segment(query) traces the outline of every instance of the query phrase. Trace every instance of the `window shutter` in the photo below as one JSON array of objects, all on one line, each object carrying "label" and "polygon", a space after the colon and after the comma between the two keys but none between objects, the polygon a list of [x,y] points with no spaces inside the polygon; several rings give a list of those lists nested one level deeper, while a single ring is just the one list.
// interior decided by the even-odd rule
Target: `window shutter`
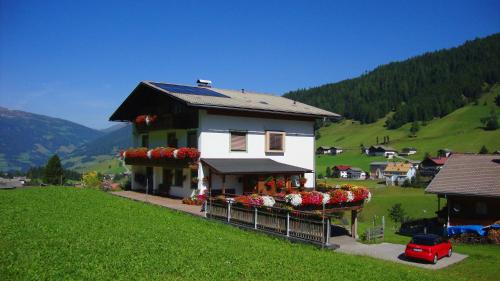
[{"label": "window shutter", "polygon": [[231,151],[245,151],[246,149],[246,133],[236,132],[231,132]]}]

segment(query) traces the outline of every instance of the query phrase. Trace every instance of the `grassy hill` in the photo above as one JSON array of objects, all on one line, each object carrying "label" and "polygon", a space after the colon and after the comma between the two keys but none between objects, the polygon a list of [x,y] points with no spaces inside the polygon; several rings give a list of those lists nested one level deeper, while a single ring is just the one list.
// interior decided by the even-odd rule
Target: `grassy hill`
[{"label": "grassy hill", "polygon": [[[480,98],[477,104],[470,104],[458,109],[444,117],[434,119],[421,126],[416,137],[411,137],[409,132],[411,124],[407,124],[397,129],[389,130],[384,126],[387,116],[372,124],[361,124],[356,121],[344,120],[339,123],[334,123],[327,127],[322,127],[319,131],[321,136],[317,141],[317,146],[342,146],[345,150],[343,154],[336,156],[317,156],[317,171],[324,174],[327,166],[342,164],[354,165],[367,170],[370,162],[384,160],[384,157],[370,157],[361,154],[360,144],[367,146],[375,144],[377,135],[382,142],[384,136],[390,136],[390,146],[399,149],[412,146],[418,148],[418,153],[409,158],[421,160],[427,152],[434,154],[441,148],[448,148],[456,152],[478,152],[483,144],[491,151],[500,150],[500,129],[493,131],[485,131],[482,127],[481,118],[486,116],[494,105],[494,98],[500,94],[500,85],[497,84],[487,93]],[[497,106],[497,115],[500,115],[500,111]]]}]

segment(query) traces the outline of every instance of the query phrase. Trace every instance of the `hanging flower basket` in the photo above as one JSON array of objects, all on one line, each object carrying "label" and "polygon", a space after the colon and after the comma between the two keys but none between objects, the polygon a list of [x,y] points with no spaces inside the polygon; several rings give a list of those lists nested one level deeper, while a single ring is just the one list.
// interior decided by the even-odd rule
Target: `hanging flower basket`
[{"label": "hanging flower basket", "polygon": [[157,115],[140,115],[136,117],[134,121],[136,125],[139,125],[144,124],[147,126],[148,126],[153,123],[156,122],[157,118]]}]

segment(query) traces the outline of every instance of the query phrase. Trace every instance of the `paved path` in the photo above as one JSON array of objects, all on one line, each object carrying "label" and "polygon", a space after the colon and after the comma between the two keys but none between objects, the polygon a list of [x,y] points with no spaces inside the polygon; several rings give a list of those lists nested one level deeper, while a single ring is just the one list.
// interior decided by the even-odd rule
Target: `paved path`
[{"label": "paved path", "polygon": [[173,199],[159,196],[151,195],[145,195],[147,194],[131,191],[119,191],[115,192],[111,192],[111,194],[131,199],[164,207],[171,209],[180,211],[188,213],[196,216],[200,216],[204,217],[205,213],[201,211],[201,206],[183,204],[181,199]]},{"label": "paved path", "polygon": [[411,260],[407,260],[404,255],[405,245],[388,243],[372,244],[362,244],[347,236],[341,236],[337,237],[332,237],[330,242],[341,246],[335,251],[351,254],[369,256],[377,258],[415,266],[430,269],[440,269],[461,261],[467,257],[467,255],[453,253],[450,258],[446,257],[439,260],[437,264],[434,264]]}]

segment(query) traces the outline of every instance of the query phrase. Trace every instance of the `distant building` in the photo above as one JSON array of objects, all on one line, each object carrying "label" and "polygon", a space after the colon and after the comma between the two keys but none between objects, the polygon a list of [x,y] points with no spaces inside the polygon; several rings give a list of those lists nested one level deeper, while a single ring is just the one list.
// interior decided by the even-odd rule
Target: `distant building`
[{"label": "distant building", "polygon": [[342,153],[343,151],[341,147],[333,147],[325,146],[321,146],[316,149],[316,154],[321,155],[336,155]]},{"label": "distant building", "polygon": [[338,166],[334,166],[333,171],[333,177],[340,178],[347,178],[348,176],[348,171],[351,167],[352,166],[342,165],[336,165]]},{"label": "distant building", "polygon": [[366,178],[366,172],[365,172],[361,169],[357,167],[352,167],[347,170],[347,177],[351,179],[360,180],[365,180]]},{"label": "distant building", "polygon": [[384,179],[384,171],[388,164],[388,162],[371,162],[370,165],[370,178],[373,179]]},{"label": "distant building", "polygon": [[452,151],[450,149],[446,148],[442,149],[439,149],[438,152],[438,157],[449,157],[451,155]]},{"label": "distant building", "polygon": [[476,155],[454,154],[446,161],[441,170],[426,188],[426,192],[437,194],[439,198],[446,198],[448,206],[440,214],[442,218],[446,220],[448,225],[488,225],[492,224],[500,219],[500,155]]},{"label": "distant building", "polygon": [[441,168],[446,162],[448,158],[444,157],[428,157],[421,162],[418,170],[420,175],[423,176],[429,177],[433,177],[439,172]]},{"label": "distant building", "polygon": [[342,148],[337,146],[338,147],[333,146],[335,147],[331,147],[331,153],[332,155],[336,155],[342,153],[343,151],[343,149]]},{"label": "distant building", "polygon": [[386,181],[386,185],[402,185],[406,181],[412,182],[416,175],[416,170],[411,163],[395,162],[389,162],[385,169],[384,174]]},{"label": "distant building", "polygon": [[403,148],[399,154],[400,155],[406,156],[415,154],[417,153],[417,149],[412,147],[406,147],[404,148]]},{"label": "distant building", "polygon": [[378,156],[391,157],[395,155],[397,155],[397,151],[394,148],[382,145],[373,145],[368,149],[368,153],[366,153],[370,156]]},{"label": "distant building", "polygon": [[316,154],[320,155],[325,154],[331,154],[331,147],[327,146],[321,146],[316,149]]}]

